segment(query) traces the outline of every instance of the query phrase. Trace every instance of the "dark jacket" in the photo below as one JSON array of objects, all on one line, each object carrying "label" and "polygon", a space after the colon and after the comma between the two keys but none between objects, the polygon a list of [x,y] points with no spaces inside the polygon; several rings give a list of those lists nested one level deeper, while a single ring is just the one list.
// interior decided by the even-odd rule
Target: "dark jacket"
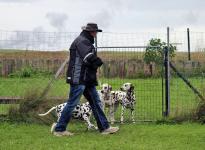
[{"label": "dark jacket", "polygon": [[74,84],[83,84],[87,86],[97,85],[97,79],[96,75],[97,71],[97,68],[101,66],[103,63],[99,57],[97,57],[97,53],[94,46],[93,47],[94,42],[94,38],[86,31],[82,31],[80,35],[75,39],[71,45],[70,50],[70,58],[68,67],[67,71],[67,75],[66,79],[67,83]]}]

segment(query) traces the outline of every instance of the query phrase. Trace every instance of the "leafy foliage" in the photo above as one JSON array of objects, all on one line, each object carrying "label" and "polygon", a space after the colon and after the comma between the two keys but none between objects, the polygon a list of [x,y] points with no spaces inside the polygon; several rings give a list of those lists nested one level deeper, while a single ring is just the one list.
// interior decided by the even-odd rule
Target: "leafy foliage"
[{"label": "leafy foliage", "polygon": [[30,66],[25,66],[27,67],[24,67],[20,70],[13,73],[9,74],[9,77],[12,77],[10,78],[15,77],[26,78],[42,76],[47,77],[51,75],[52,75],[52,73],[48,71],[41,70],[35,69]]},{"label": "leafy foliage", "polygon": [[49,115],[44,117],[39,117],[38,114],[40,112],[44,112],[49,109],[55,104],[45,97],[43,98],[45,99],[39,99],[41,93],[40,91],[40,87],[34,87],[30,89],[28,89],[26,90],[24,96],[19,105],[19,107],[10,107],[8,114],[8,116],[9,120],[14,121],[33,123],[47,124],[48,125],[55,121],[57,117],[52,114]]},{"label": "leafy foliage", "polygon": [[[153,62],[157,64],[162,64],[163,62],[164,49],[166,45],[166,43],[161,41],[161,39],[152,39],[149,41],[148,48],[146,48],[146,51],[144,57],[144,61],[148,64],[152,63]],[[170,43],[169,55],[172,59],[175,56],[176,46],[174,46],[171,44]]]}]

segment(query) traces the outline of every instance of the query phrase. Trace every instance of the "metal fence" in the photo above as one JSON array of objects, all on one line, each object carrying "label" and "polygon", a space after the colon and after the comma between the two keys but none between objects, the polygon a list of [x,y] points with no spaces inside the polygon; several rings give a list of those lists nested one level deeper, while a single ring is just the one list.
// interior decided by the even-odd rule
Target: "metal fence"
[{"label": "metal fence", "polygon": [[[99,73],[101,77],[100,80],[101,83],[107,83],[112,86],[114,91],[116,90],[120,90],[120,87],[125,83],[131,83],[134,85],[136,100],[135,112],[135,116],[137,121],[151,121],[156,120],[162,118],[163,104],[163,100],[162,72],[163,66],[158,64],[152,64],[150,68],[150,64],[146,64],[143,59],[144,57],[146,46],[132,46],[128,47],[98,47],[97,50],[102,51],[109,50],[110,56],[101,57],[103,58],[107,57],[107,61],[104,59],[104,64]],[[128,119],[130,117],[130,113],[129,109],[126,113]],[[119,120],[120,113],[118,111],[117,115]],[[151,47],[156,49],[159,47]]]},{"label": "metal fence", "polygon": [[[178,52],[178,58],[174,58],[174,59],[169,61],[169,65],[167,66],[170,72],[168,72],[169,74],[169,84],[169,88],[168,90],[169,94],[167,100],[168,102],[169,100],[169,110],[170,116],[186,118],[193,117],[193,114],[196,113],[198,105],[205,100],[204,97],[204,92],[205,84],[204,80],[205,64],[205,55],[203,39],[203,33],[198,33],[196,34],[190,33],[189,29],[187,29],[187,37],[186,35],[187,40],[186,45],[187,43],[187,52],[183,53],[183,51],[180,55]],[[174,38],[178,39],[179,34],[174,36],[176,37]],[[169,39],[169,42],[172,43],[172,39]],[[194,50],[193,45],[195,45],[195,49]],[[192,40],[195,39],[195,41]]]},{"label": "metal fence", "polygon": [[[49,32],[27,31],[10,31],[0,30],[0,49],[28,50],[47,51],[58,51],[67,50],[74,39],[78,36],[79,32]],[[146,46],[151,38],[159,38],[166,43],[167,37],[166,31],[162,32],[148,32],[126,33],[122,33],[104,32],[98,34],[98,47],[121,46]],[[176,31],[173,29],[169,29],[171,30],[170,39],[171,43],[176,44],[178,52],[188,52],[188,42],[190,42],[190,50],[192,53],[195,52],[204,51],[205,45],[205,32],[193,32],[192,30],[186,31],[186,29],[183,31]],[[183,55],[187,57],[189,55]],[[189,41],[188,38],[188,33],[189,35]]]},{"label": "metal fence", "polygon": [[[172,116],[177,116],[186,115],[194,111],[200,99],[196,91],[203,96],[205,85],[204,75],[205,69],[204,44],[204,34],[191,32],[187,38],[188,32],[181,32],[171,31],[171,34],[163,33],[103,33],[98,35],[97,45],[98,55],[104,60],[104,65],[99,69],[98,74],[100,83],[108,83],[113,86],[113,90],[119,90],[123,83],[129,82],[133,84],[135,88],[136,102],[136,109],[135,116],[137,121],[144,121],[157,120],[167,115]],[[10,107],[18,107],[19,100],[32,90],[41,91],[44,89],[52,75],[54,74],[67,56],[69,54],[61,50],[66,50],[72,41],[79,33],[75,33],[23,32],[18,31],[14,32],[2,31],[0,33],[0,63],[1,76],[0,89],[0,114],[7,114]],[[177,71],[170,67],[169,63],[165,66],[163,58],[161,63],[146,63],[144,58],[149,40],[153,38],[158,38],[165,42],[169,51],[169,43],[177,47],[176,56],[168,61],[174,66]],[[48,94],[53,104],[57,104],[66,101],[69,87],[65,82],[64,76],[66,68],[61,76],[53,85]],[[120,107],[115,115],[118,121],[120,117]],[[129,111],[126,111],[126,115],[129,121]],[[193,88],[191,88],[183,78],[189,82]],[[152,48],[157,50],[157,47]],[[132,46],[134,45],[141,45],[139,46]]]}]

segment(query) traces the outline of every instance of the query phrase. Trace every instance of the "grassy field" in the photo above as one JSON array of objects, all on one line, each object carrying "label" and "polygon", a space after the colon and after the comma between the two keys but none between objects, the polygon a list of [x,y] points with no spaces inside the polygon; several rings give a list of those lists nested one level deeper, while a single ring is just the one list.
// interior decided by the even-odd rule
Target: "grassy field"
[{"label": "grassy field", "polygon": [[197,124],[190,124],[190,123],[178,125],[167,125],[145,124],[131,124],[129,125],[125,124],[120,126],[120,130],[117,134],[113,135],[102,135],[96,131],[85,131],[85,125],[80,123],[70,124],[69,130],[76,134],[72,137],[55,137],[51,135],[49,131],[51,129],[47,126],[38,125],[32,124],[22,124],[0,123],[0,149],[3,150],[57,150],[63,150],[67,149],[78,150],[130,150],[205,150],[205,126]]},{"label": "grassy field", "polygon": [[[88,150],[149,150],[151,149],[156,150],[205,150],[205,126],[193,123],[185,123],[176,125],[172,125],[149,123],[126,124],[120,125],[120,132],[114,135],[108,136],[104,136],[96,131],[85,131],[86,125],[82,122],[73,121],[69,126],[69,130],[75,133],[76,135],[72,137],[68,137],[60,138],[52,136],[49,131],[50,127],[44,125],[17,123],[0,122],[0,150],[42,150],[46,149],[51,150],[57,149]],[[124,79],[116,78],[106,79],[100,79],[101,83],[107,83],[111,84],[114,90],[118,90],[123,83],[128,82],[134,84],[136,97],[137,99],[135,117],[137,121],[158,120],[162,119],[163,100],[162,87],[162,79],[158,78],[136,79]],[[197,97],[190,88],[189,89],[181,79],[172,77],[170,86],[171,96],[171,116],[182,116],[191,113],[196,107],[199,101]],[[37,77],[39,78],[0,78],[0,96],[11,97],[23,97],[25,93],[31,90],[42,91],[46,86],[50,78]],[[0,58],[47,58],[52,59],[56,58],[63,59],[67,56],[67,52],[39,52],[29,51],[29,54],[25,51],[10,51],[0,51]],[[48,97],[63,97],[64,101],[54,102],[57,104],[66,101],[69,89],[69,86],[65,83],[65,79],[59,79],[54,84],[48,94]],[[100,52],[99,55],[105,59],[119,59],[136,58],[142,59],[144,53],[132,52],[119,52]],[[197,77],[188,78],[194,86],[203,94],[205,94],[205,79]],[[4,104],[0,104],[0,114],[7,114],[10,107],[13,106],[18,107],[18,105]],[[195,60],[204,61],[204,53],[192,53],[192,59]],[[187,54],[183,53],[177,53],[176,60],[186,59]],[[120,114],[120,110],[119,108],[116,114],[116,119],[119,120]],[[129,113],[128,110],[125,114],[125,120],[129,119]]]},{"label": "grassy field", "polygon": [[[114,78],[112,79],[101,79],[102,84],[106,82],[112,85],[113,90],[118,90],[123,83],[128,82],[134,84],[135,88],[135,93],[137,98],[136,107],[136,116],[137,120],[156,120],[162,118],[162,79],[151,79],[153,78],[145,79],[124,79]],[[171,112],[173,116],[175,116],[192,112],[192,109],[196,108],[197,103],[199,102],[196,96],[185,84],[181,79],[177,78],[173,78],[171,81]],[[0,96],[23,96],[25,92],[29,89],[31,90],[42,89],[45,87],[49,80],[48,78],[0,78]],[[48,95],[52,97],[64,97],[65,101],[68,94],[69,86],[66,84],[64,79],[59,79],[61,80],[56,81],[50,91]],[[205,87],[204,80],[200,78],[189,78],[192,84],[196,87],[201,91]],[[5,114],[9,107],[8,105],[0,105],[0,112]],[[129,111],[124,115],[129,115]],[[61,103],[60,101],[55,104]],[[118,113],[116,117],[119,117]]]}]

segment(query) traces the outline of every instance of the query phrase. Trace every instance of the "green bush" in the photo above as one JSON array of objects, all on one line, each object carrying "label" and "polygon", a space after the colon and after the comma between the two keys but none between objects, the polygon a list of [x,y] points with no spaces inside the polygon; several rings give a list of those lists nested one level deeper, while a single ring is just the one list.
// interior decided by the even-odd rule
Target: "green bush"
[{"label": "green bush", "polygon": [[12,77],[10,78],[15,77],[26,78],[35,77],[44,76],[42,77],[47,77],[52,75],[52,73],[48,71],[40,70],[33,68],[31,66],[28,66],[24,67],[20,70],[13,73],[9,74],[9,77]]},{"label": "green bush", "polygon": [[40,99],[41,92],[39,91],[43,90],[39,87],[33,87],[35,88],[28,89],[26,90],[22,100],[21,101],[18,108],[16,107],[10,107],[8,115],[8,119],[12,121],[22,122],[33,123],[45,124],[49,125],[54,122],[55,122],[56,118],[56,116],[52,113],[47,116],[43,117],[39,117],[38,115],[40,112],[44,112],[49,109],[54,105],[54,101],[49,100],[45,95],[43,98],[44,99]]},{"label": "green bush", "polygon": [[205,123],[205,102],[200,102],[197,109],[196,113],[198,121],[202,123]]},{"label": "green bush", "polygon": [[[205,123],[205,101],[199,98],[198,97],[199,102],[196,110],[196,116],[198,121],[202,123]],[[205,92],[204,94],[205,88],[205,87],[201,87],[201,90],[200,90],[203,97],[205,98]]]},{"label": "green bush", "polygon": [[[148,49],[147,47],[145,53],[144,57],[144,61],[148,64],[153,63],[159,64],[163,64],[164,49],[167,45],[166,43],[161,41],[161,39],[157,39],[157,38],[155,39],[151,39],[148,44]],[[175,56],[176,46],[173,46],[171,43],[170,45],[169,51],[169,55],[172,59]]]}]

